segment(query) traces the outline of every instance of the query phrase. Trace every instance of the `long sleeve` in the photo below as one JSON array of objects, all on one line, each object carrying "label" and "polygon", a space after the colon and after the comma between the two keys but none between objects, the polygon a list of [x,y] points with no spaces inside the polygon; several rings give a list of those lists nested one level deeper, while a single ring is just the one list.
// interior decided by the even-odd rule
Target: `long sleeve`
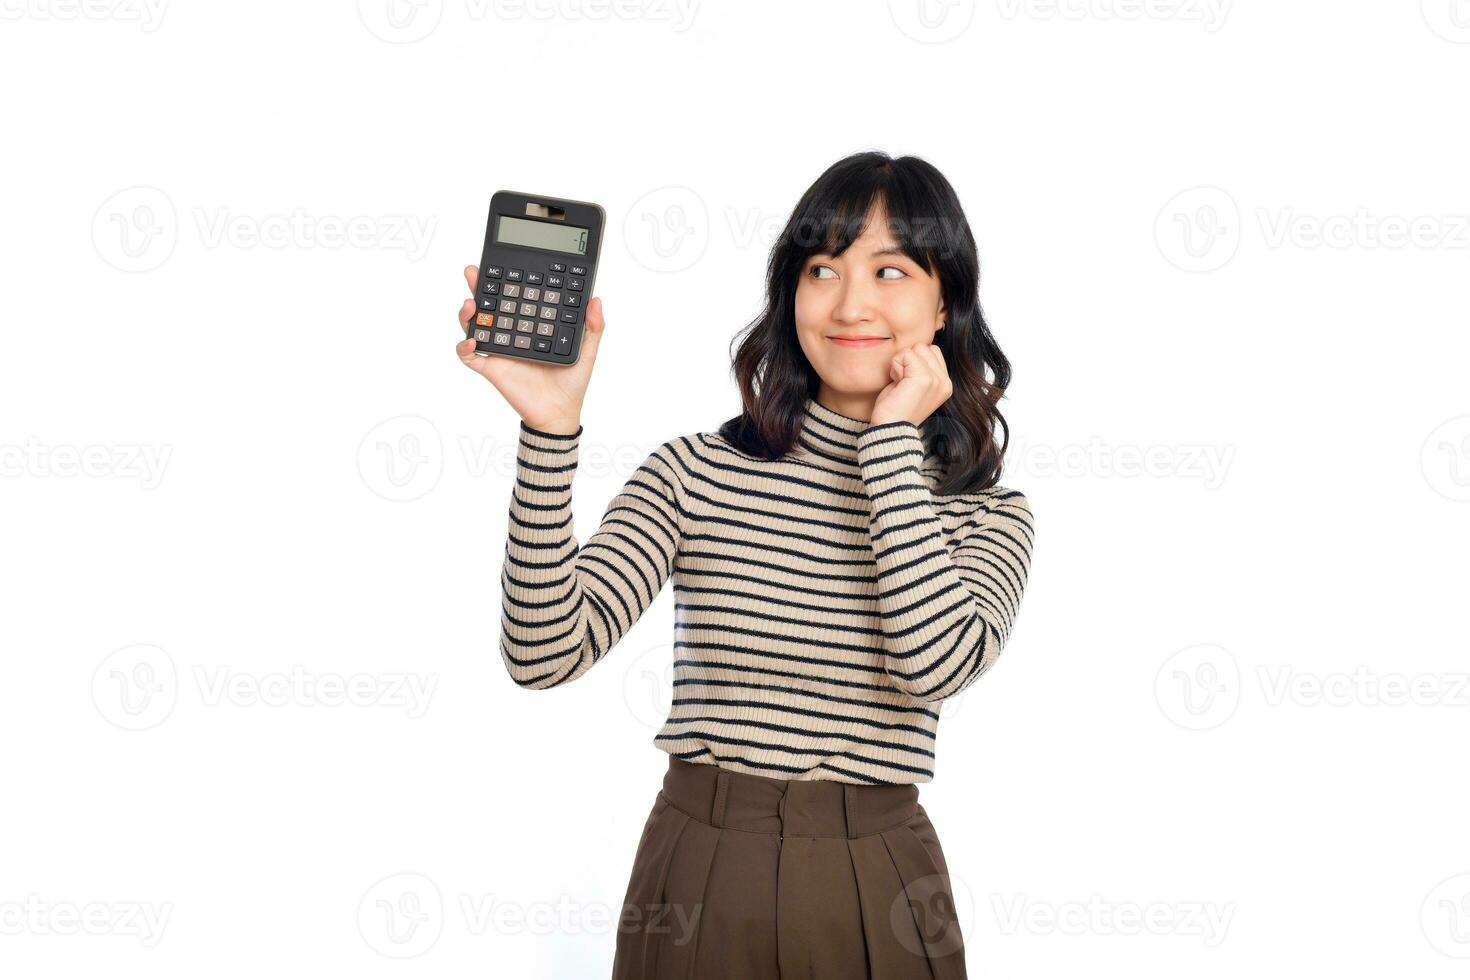
[{"label": "long sleeve", "polygon": [[571,434],[552,434],[533,429],[520,422],[516,478],[512,494],[502,576],[501,654],[512,679],[522,687],[544,690],[578,678],[600,660],[629,631],[670,577],[680,535],[681,487],[668,442],[652,452],[608,506],[597,531],[579,548],[573,531],[571,492],[582,428]]},{"label": "long sleeve", "polygon": [[1029,573],[1034,525],[1028,501],[1021,492],[1001,490],[983,499],[952,552],[946,546],[944,532],[919,466],[925,455],[919,428],[909,421],[871,425],[858,435],[858,462],[871,505],[870,534],[877,569],[879,609],[883,625],[886,670],[894,685],[917,699],[936,703],[965,689],[996,661],[1011,631]]}]

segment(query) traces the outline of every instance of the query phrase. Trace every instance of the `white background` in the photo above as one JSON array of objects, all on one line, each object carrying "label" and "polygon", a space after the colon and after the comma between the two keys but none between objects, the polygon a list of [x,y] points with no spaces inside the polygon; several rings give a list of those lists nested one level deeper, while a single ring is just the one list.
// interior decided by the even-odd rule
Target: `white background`
[{"label": "white background", "polygon": [[[1464,96],[1470,85],[1470,4],[1137,0],[628,4],[370,0],[349,4],[0,0],[5,157],[0,219],[4,344],[0,357],[0,591],[6,612],[0,719],[7,771],[0,808],[0,971],[9,976],[606,977],[633,849],[667,761],[650,741],[669,703],[670,589],[602,666],[566,689],[529,693],[511,684],[497,651],[498,583],[516,433],[514,413],[454,356],[463,265],[478,261],[489,194],[501,187],[601,202],[610,220],[597,284],[609,321],[588,400],[575,510],[582,538],[647,450],[673,436],[712,429],[738,409],[727,345],[759,308],[768,245],[805,187],[841,155],[868,148],[925,156],[954,182],[981,246],[983,307],[1015,368],[1006,484],[1029,494],[1038,528],[1033,580],[1001,666],[944,710],[935,780],[920,789],[957,880],[972,976],[1463,976],[1470,950],[1465,603],[1470,532],[1470,229]],[[362,695],[330,704],[334,683]]]}]

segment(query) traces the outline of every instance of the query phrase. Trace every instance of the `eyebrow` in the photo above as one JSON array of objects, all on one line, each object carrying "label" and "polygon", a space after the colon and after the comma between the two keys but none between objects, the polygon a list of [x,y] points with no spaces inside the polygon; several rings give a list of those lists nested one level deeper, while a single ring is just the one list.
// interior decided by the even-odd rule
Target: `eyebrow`
[{"label": "eyebrow", "polygon": [[[868,254],[875,256],[893,255],[897,256],[908,257],[903,249],[897,246],[871,250]],[[820,252],[813,253],[813,257],[818,256],[824,256],[835,257],[831,252]]]}]

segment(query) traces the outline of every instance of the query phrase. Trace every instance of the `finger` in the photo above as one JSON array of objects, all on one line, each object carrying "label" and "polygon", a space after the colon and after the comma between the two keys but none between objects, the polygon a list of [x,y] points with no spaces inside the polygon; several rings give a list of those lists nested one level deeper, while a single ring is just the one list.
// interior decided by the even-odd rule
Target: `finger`
[{"label": "finger", "polygon": [[458,316],[462,332],[469,333],[469,324],[476,311],[475,303],[473,299],[466,299],[462,304]]},{"label": "finger", "polygon": [[456,344],[456,352],[462,362],[477,373],[488,378],[488,363],[492,357],[475,353],[475,341],[468,337]]},{"label": "finger", "polygon": [[931,383],[943,373],[942,362],[936,358],[937,348],[930,344],[918,345],[916,353],[924,365],[924,369]]},{"label": "finger", "polygon": [[588,303],[586,310],[584,335],[581,352],[578,357],[579,361],[585,358],[594,359],[605,330],[605,321],[602,302],[600,297],[593,297]]},{"label": "finger", "polygon": [[931,369],[937,378],[944,377],[947,373],[942,352],[937,345],[928,345],[925,349],[925,353],[928,359]]},{"label": "finger", "polygon": [[922,380],[928,373],[928,366],[925,358],[921,355],[916,347],[907,347],[900,351],[896,359],[903,365],[904,377]]},{"label": "finger", "polygon": [[953,391],[953,383],[948,372],[943,353],[938,347],[931,347],[934,370],[933,382],[936,392],[942,395],[943,400],[947,401]]},{"label": "finger", "polygon": [[479,270],[477,266],[466,266],[464,270],[464,275],[470,292],[472,297],[476,294],[478,288]]}]

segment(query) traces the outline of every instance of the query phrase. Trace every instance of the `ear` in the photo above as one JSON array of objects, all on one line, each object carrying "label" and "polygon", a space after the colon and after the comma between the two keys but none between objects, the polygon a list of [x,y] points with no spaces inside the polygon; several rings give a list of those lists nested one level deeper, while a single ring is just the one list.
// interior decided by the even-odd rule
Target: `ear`
[{"label": "ear", "polygon": [[947,324],[947,310],[942,300],[937,315],[939,322],[936,331],[944,329]]}]

